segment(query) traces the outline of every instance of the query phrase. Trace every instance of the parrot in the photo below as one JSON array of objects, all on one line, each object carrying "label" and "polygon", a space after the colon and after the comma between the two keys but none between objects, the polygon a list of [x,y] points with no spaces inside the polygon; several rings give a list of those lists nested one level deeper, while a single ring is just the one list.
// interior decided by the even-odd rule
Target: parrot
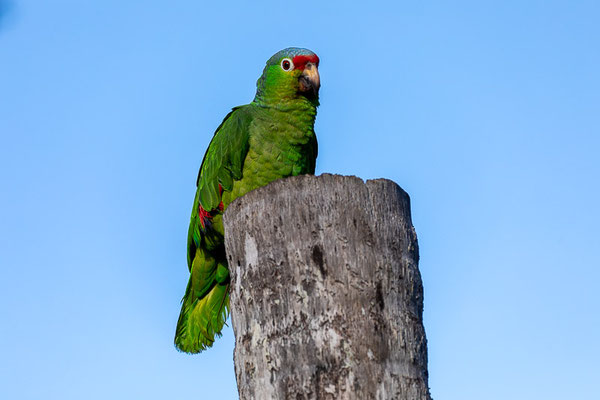
[{"label": "parrot", "polygon": [[319,101],[320,77],[318,69],[320,59],[313,51],[304,48],[290,47],[275,53],[267,62],[261,75],[257,81],[255,98],[248,104],[235,107],[226,116],[216,130],[203,158],[196,183],[196,190],[187,237],[187,263],[190,274],[188,283],[183,297],[174,340],[175,346],[181,352],[194,354],[210,348],[221,332],[229,313],[229,299],[230,279],[224,244],[223,213],[232,201],[248,192],[282,178],[304,174],[314,174],[318,149],[314,127]]}]

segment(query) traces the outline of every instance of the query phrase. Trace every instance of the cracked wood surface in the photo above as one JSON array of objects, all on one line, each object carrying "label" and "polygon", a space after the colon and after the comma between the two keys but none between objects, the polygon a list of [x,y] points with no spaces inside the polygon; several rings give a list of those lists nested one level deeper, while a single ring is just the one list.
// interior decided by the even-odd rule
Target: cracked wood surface
[{"label": "cracked wood surface", "polygon": [[364,181],[355,177],[324,174],[320,176],[301,176],[280,180],[250,193],[232,203],[225,213],[225,243],[231,277],[231,313],[236,342],[234,354],[236,376],[241,399],[388,399],[429,400],[426,339],[422,321],[423,293],[418,264],[417,238],[411,221],[409,196],[394,182],[383,179]]}]

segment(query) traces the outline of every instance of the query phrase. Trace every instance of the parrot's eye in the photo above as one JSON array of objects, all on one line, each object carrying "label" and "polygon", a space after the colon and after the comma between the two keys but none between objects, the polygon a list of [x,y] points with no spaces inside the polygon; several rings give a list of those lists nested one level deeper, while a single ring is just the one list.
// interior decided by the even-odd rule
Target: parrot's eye
[{"label": "parrot's eye", "polygon": [[288,71],[294,68],[293,62],[288,58],[284,58],[281,62],[281,67],[284,71]]}]

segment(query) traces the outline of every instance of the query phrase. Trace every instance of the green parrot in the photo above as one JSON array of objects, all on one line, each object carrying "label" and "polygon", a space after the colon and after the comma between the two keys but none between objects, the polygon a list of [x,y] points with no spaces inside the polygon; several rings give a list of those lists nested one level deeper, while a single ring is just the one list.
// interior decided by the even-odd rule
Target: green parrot
[{"label": "green parrot", "polygon": [[179,350],[188,353],[197,353],[211,346],[223,327],[229,311],[229,289],[230,281],[224,246],[223,212],[232,201],[252,190],[284,177],[314,173],[317,154],[317,142],[314,130],[320,84],[318,69],[319,57],[311,51],[301,48],[287,48],[276,53],[268,60],[261,76],[258,80],[255,99],[249,104],[233,108],[216,130],[202,161],[197,181],[197,189],[193,205],[187,240],[187,260],[190,276],[184,296],[176,330],[175,345]]}]

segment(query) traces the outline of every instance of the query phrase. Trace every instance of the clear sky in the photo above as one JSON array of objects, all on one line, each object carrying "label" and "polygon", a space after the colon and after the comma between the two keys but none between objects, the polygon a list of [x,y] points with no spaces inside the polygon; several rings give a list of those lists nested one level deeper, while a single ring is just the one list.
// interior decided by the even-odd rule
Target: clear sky
[{"label": "clear sky", "polygon": [[187,281],[186,234],[199,164],[214,130],[231,107],[249,102],[265,62],[275,52],[287,46],[309,47],[321,57],[321,105],[316,125],[320,145],[317,171],[396,180],[411,196],[414,222],[419,237],[432,396],[439,400],[599,399],[600,353],[600,211],[600,4],[596,1],[490,1],[336,2],[62,1],[0,1],[0,6],[0,268],[0,397],[8,399],[235,399],[236,393],[232,356],[234,338],[230,327],[212,349],[196,357],[178,353],[171,344],[180,301]]}]

